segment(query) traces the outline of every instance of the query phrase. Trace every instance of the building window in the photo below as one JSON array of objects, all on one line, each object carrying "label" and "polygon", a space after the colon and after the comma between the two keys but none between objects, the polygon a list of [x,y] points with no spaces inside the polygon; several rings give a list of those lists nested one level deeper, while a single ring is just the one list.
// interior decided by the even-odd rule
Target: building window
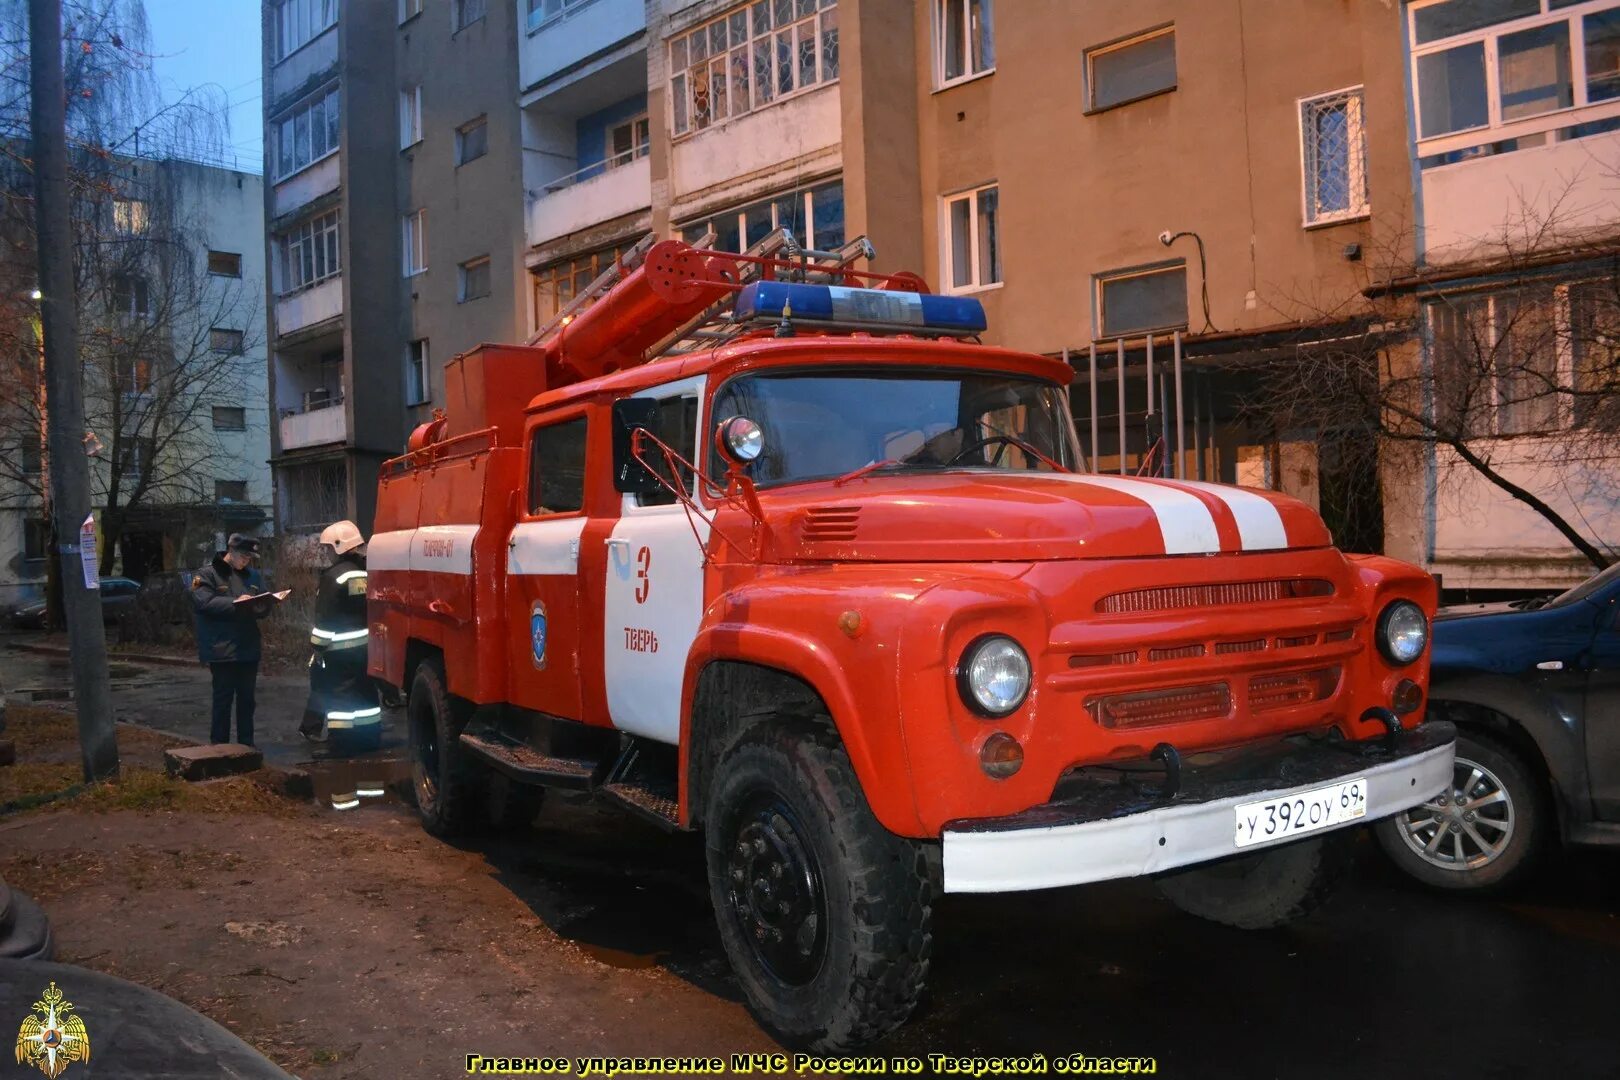
[{"label": "building window", "polygon": [[275,40],[277,61],[284,58],[335,24],[337,20],[338,0],[282,0],[276,11]]},{"label": "building window", "polygon": [[122,236],[133,236],[146,233],[149,224],[148,207],[144,201],[130,198],[115,198],[113,202],[113,223],[116,234]]},{"label": "building window", "polygon": [[542,327],[551,321],[581,292],[594,280],[612,266],[630,248],[629,243],[565,259],[537,268],[533,272],[536,327]]},{"label": "building window", "polygon": [[1187,326],[1187,277],[1184,263],[1177,262],[1102,274],[1097,277],[1098,337],[1108,339],[1181,328]]},{"label": "building window", "polygon": [[423,0],[399,0],[398,23],[403,24],[423,12]]},{"label": "building window", "polygon": [[28,519],[24,524],[24,559],[31,561],[42,561],[47,558],[51,527],[48,521],[37,519]]},{"label": "building window", "polygon": [[1620,291],[1612,278],[1575,283],[1569,287],[1571,360],[1572,420],[1576,426],[1598,428],[1611,432],[1620,426]]},{"label": "building window", "polygon": [[429,356],[428,341],[424,339],[411,341],[407,344],[405,361],[406,367],[405,375],[406,405],[413,406],[423,404],[430,399]]},{"label": "building window", "polygon": [[339,145],[339,90],[334,86],[301,103],[275,123],[277,149],[276,164],[276,180],[284,179],[336,151]]},{"label": "building window", "polygon": [[245,407],[237,406],[212,406],[212,425],[214,431],[237,432],[246,431]]},{"label": "building window", "polygon": [[1432,387],[1435,425],[1443,435],[1476,437],[1541,433],[1559,428],[1559,346],[1557,296],[1551,288],[1454,297],[1429,304]]},{"label": "building window", "polygon": [[280,237],[282,279],[282,294],[312,285],[337,275],[341,271],[339,211],[335,210],[300,223]]},{"label": "building window", "polygon": [[30,477],[36,477],[41,475],[43,470],[43,463],[42,442],[36,434],[32,437],[25,437],[18,447],[22,475]]},{"label": "building window", "polygon": [[212,352],[238,356],[243,350],[244,334],[242,330],[215,327],[210,329],[210,348]]},{"label": "building window", "polygon": [[642,115],[609,127],[606,136],[606,164],[609,169],[618,167],[645,156],[650,152],[650,127],[648,115]]},{"label": "building window", "polygon": [[151,314],[149,288],[148,280],[142,275],[118,273],[111,278],[112,307],[115,314],[142,320],[150,318]]},{"label": "building window", "polygon": [[426,212],[424,208],[403,216],[403,232],[404,276],[409,277],[423,272],[427,269],[426,236]]},{"label": "building window", "polygon": [[527,0],[527,25],[530,30],[534,30],[543,24],[561,15],[564,11],[590,2],[590,0]]},{"label": "building window", "polygon": [[214,491],[215,501],[221,503],[245,503],[247,499],[247,482],[243,480],[229,480],[215,479],[214,484]]},{"label": "building window", "polygon": [[242,277],[242,255],[238,253],[209,250],[207,258],[207,268],[210,275],[223,277],[238,278]]},{"label": "building window", "polygon": [[460,264],[458,268],[458,302],[466,302],[471,300],[489,296],[491,291],[491,262],[489,256],[482,256]]},{"label": "building window", "polygon": [[134,357],[123,357],[116,360],[114,375],[116,388],[121,395],[131,397],[144,394],[151,390],[153,375],[153,366],[149,359]]},{"label": "building window", "polygon": [[757,0],[672,38],[669,43],[672,132],[677,137],[759,108],[771,102],[838,78],[839,42],[836,0]]},{"label": "building window", "polygon": [[791,192],[684,223],[680,230],[683,239],[692,243],[711,229],[715,234],[714,249],[741,253],[775,229],[786,227],[802,245],[819,250],[831,250],[844,246],[845,237],[844,195],[841,181],[835,181],[804,191]]},{"label": "building window", "polygon": [[997,186],[992,185],[946,197],[943,201],[945,232],[943,277],[951,291],[967,290],[992,285],[1003,281],[1000,257]]},{"label": "building window", "polygon": [[488,151],[488,139],[487,116],[480,116],[456,129],[456,164],[462,165],[486,155]]},{"label": "building window", "polygon": [[452,31],[458,31],[485,17],[487,12],[487,0],[452,0]]},{"label": "building window", "polygon": [[401,90],[399,104],[400,147],[405,150],[422,140],[422,87],[419,85]]},{"label": "building window", "polygon": [[992,0],[934,0],[934,30],[936,49],[936,86],[943,87],[995,70],[992,16]]},{"label": "building window", "polygon": [[[1497,128],[1509,128],[1513,148],[1578,137],[1591,132],[1571,120],[1620,117],[1620,6],[1555,0],[1440,0],[1409,6],[1418,133],[1420,140],[1446,140],[1426,147],[1426,151],[1496,150],[1502,140]],[[1589,109],[1570,118],[1566,112]]]},{"label": "building window", "polygon": [[587,420],[582,417],[535,429],[531,444],[529,491],[529,512],[534,515],[578,512],[583,509]]},{"label": "building window", "polygon": [[1165,27],[1085,51],[1086,102],[1088,111],[1104,110],[1177,88],[1177,76],[1174,27]]},{"label": "building window", "polygon": [[1365,216],[1369,211],[1365,155],[1365,132],[1363,124],[1363,90],[1359,88],[1303,100],[1300,104],[1300,115],[1304,193],[1304,220],[1307,225],[1321,224]]}]

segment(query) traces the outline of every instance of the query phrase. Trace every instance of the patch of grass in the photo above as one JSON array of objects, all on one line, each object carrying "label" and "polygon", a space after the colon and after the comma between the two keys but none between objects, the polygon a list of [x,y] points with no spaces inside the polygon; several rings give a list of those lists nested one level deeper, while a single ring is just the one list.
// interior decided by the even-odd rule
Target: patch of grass
[{"label": "patch of grass", "polygon": [[22,761],[9,766],[0,767],[0,806],[62,792],[82,780],[82,767],[76,762],[36,762]]},{"label": "patch of grass", "polygon": [[298,805],[267,785],[272,782],[268,774],[261,772],[200,783],[190,783],[172,778],[162,771],[138,769],[124,769],[118,781],[95,786],[73,801],[73,805],[96,811],[170,811],[229,814],[248,813],[288,814],[295,812]]}]

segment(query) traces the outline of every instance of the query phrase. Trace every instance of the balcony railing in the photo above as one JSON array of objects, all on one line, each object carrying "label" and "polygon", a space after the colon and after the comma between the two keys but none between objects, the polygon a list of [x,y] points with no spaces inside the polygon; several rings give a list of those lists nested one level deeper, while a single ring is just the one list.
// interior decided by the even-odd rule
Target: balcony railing
[{"label": "balcony railing", "polygon": [[606,162],[597,163],[546,184],[530,205],[528,217],[528,241],[534,245],[650,207],[650,163],[647,157],[640,155],[617,167],[609,167]]},{"label": "balcony railing", "polygon": [[325,444],[345,442],[347,437],[346,412],[341,391],[335,393],[322,387],[304,391],[301,408],[283,410],[280,419],[281,446],[284,451]]}]

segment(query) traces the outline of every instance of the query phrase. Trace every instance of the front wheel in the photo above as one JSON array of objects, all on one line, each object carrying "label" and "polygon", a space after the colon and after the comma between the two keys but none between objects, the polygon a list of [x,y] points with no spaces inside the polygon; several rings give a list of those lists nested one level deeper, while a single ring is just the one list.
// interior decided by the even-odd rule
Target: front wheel
[{"label": "front wheel", "polygon": [[1378,823],[1374,830],[1381,846],[1397,866],[1421,883],[1444,890],[1484,892],[1506,888],[1523,878],[1544,851],[1545,799],[1532,771],[1518,753],[1491,737],[1471,731],[1458,733],[1453,784],[1426,803]]},{"label": "front wheel", "polygon": [[408,702],[407,713],[414,793],[420,820],[430,834],[445,837],[463,833],[474,823],[478,795],[477,770],[460,747],[460,733],[467,720],[466,707],[448,693],[442,662],[431,658],[418,665]]},{"label": "front wheel", "polygon": [[881,1037],[899,1026],[913,1010],[925,981],[931,948],[931,906],[937,886],[937,857],[930,846],[889,833],[874,818],[842,747],[825,729],[775,724],[748,735],[722,759],[708,801],[705,823],[708,878],[722,941],[754,1017],[784,1045],[827,1053],[844,1052]]},{"label": "front wheel", "polygon": [[1162,894],[1181,910],[1205,919],[1242,929],[1267,929],[1281,926],[1310,914],[1330,897],[1351,861],[1350,837],[1342,833],[1300,841],[1161,875],[1157,883]]}]

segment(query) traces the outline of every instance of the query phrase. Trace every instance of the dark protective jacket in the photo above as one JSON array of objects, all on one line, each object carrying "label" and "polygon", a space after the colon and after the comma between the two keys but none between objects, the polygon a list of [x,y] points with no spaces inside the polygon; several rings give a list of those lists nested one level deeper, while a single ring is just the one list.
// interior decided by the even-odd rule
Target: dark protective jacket
[{"label": "dark protective jacket", "polygon": [[375,685],[367,674],[368,630],[366,606],[367,580],[364,556],[352,552],[341,556],[321,574],[311,632],[310,691],[301,730],[312,737],[324,727],[330,731],[377,731],[381,720]]},{"label": "dark protective jacket", "polygon": [[224,552],[220,552],[192,578],[190,593],[196,616],[196,631],[199,659],[205,663],[229,661],[248,662],[259,661],[261,653],[261,639],[258,621],[270,614],[273,606],[265,602],[247,606],[234,605],[236,597],[264,592],[262,580],[257,570],[251,567],[237,572],[224,561]]},{"label": "dark protective jacket", "polygon": [[365,646],[364,636],[356,633],[367,628],[366,595],[367,578],[364,557],[352,552],[341,556],[321,574],[316,601],[311,643],[320,646],[358,641],[363,654]]}]

